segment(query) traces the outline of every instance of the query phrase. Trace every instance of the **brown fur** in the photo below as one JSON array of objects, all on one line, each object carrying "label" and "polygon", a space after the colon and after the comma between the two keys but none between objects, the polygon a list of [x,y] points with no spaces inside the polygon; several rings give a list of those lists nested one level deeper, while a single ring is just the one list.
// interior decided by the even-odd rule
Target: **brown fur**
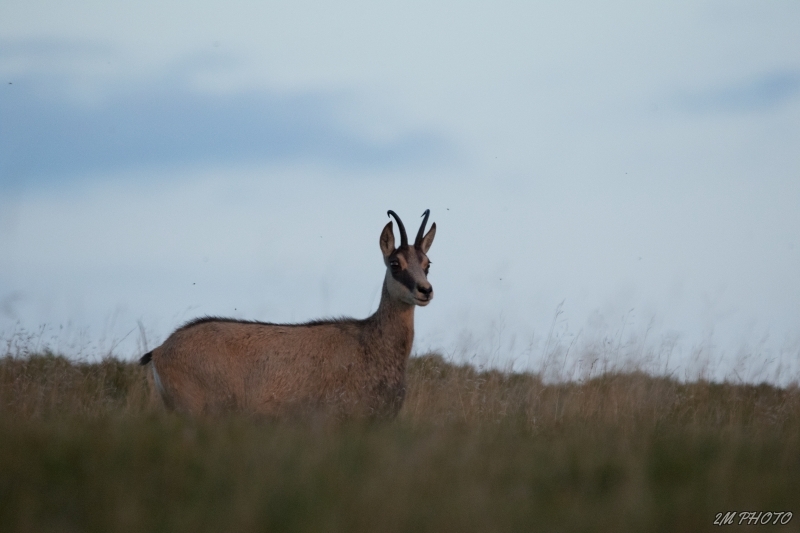
[{"label": "brown fur", "polygon": [[[426,305],[434,297],[425,270],[429,262],[426,255],[435,234],[435,223],[419,244],[395,249],[392,226],[390,221],[382,231],[380,243],[387,269],[379,307],[373,315],[363,320],[345,319],[286,325],[213,318],[195,320],[178,329],[160,346],[142,358],[142,364],[151,361],[161,385],[160,392],[166,407],[194,414],[236,410],[279,417],[320,413],[340,418],[394,417],[401,407],[405,392],[405,368],[413,343],[415,305]],[[400,271],[393,271],[391,263],[395,258],[401,261]],[[410,278],[416,285],[414,290],[409,289]]]}]

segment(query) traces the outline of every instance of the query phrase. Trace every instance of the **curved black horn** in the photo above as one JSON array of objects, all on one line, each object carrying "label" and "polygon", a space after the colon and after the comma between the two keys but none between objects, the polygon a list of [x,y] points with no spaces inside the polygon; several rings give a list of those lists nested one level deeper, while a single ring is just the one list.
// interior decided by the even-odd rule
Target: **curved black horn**
[{"label": "curved black horn", "polygon": [[397,214],[394,211],[390,210],[387,212],[387,216],[393,216],[396,220],[399,228],[401,240],[401,247],[407,247],[408,243],[407,236],[404,225]]},{"label": "curved black horn", "polygon": [[422,216],[425,217],[420,227],[416,237],[415,243],[415,247],[419,247],[422,241],[424,232],[428,219],[430,213],[430,209],[426,209]]}]

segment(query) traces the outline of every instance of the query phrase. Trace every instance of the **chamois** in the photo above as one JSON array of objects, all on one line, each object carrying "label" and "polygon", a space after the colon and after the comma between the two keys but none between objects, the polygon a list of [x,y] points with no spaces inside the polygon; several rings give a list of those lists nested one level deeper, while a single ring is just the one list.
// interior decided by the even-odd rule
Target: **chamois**
[{"label": "chamois", "polygon": [[433,289],[427,278],[430,262],[426,255],[434,239],[436,224],[423,236],[430,212],[426,210],[413,246],[409,246],[405,228],[398,215],[390,210],[387,215],[396,219],[402,241],[396,249],[391,219],[383,229],[379,241],[386,270],[379,306],[374,314],[364,319],[345,318],[313,321],[299,324],[278,324],[207,316],[190,321],[173,332],[162,345],[141,357],[140,365],[151,363],[153,384],[167,408],[192,414],[240,411],[279,418],[322,414],[339,418],[394,418],[402,405],[405,394],[405,370],[413,342],[415,306],[426,306],[433,299]]}]

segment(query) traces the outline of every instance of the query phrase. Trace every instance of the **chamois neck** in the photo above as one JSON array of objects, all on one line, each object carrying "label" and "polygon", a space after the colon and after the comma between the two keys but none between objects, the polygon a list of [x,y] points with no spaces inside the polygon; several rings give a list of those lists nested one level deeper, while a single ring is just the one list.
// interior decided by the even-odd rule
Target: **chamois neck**
[{"label": "chamois neck", "polygon": [[406,303],[398,300],[389,293],[386,280],[385,279],[382,288],[381,299],[376,314],[377,316],[386,317],[396,317],[397,315],[406,316],[411,320],[411,324],[413,329],[413,318],[415,305]]},{"label": "chamois neck", "polygon": [[406,303],[398,300],[391,295],[388,289],[386,280],[384,280],[379,306],[372,318],[379,327],[384,330],[392,330],[396,334],[407,338],[409,343],[408,348],[410,351],[410,344],[413,339],[414,329],[414,313],[415,305]]}]

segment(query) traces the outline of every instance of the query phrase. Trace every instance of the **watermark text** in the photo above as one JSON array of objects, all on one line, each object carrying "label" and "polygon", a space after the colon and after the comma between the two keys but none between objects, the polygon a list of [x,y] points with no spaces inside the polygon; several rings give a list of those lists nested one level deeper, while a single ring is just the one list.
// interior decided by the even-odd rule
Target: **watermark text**
[{"label": "watermark text", "polygon": [[793,512],[776,512],[764,511],[760,512],[752,511],[742,511],[740,512],[731,511],[727,512],[720,512],[715,515],[714,525],[784,525],[789,523],[793,516]]}]

